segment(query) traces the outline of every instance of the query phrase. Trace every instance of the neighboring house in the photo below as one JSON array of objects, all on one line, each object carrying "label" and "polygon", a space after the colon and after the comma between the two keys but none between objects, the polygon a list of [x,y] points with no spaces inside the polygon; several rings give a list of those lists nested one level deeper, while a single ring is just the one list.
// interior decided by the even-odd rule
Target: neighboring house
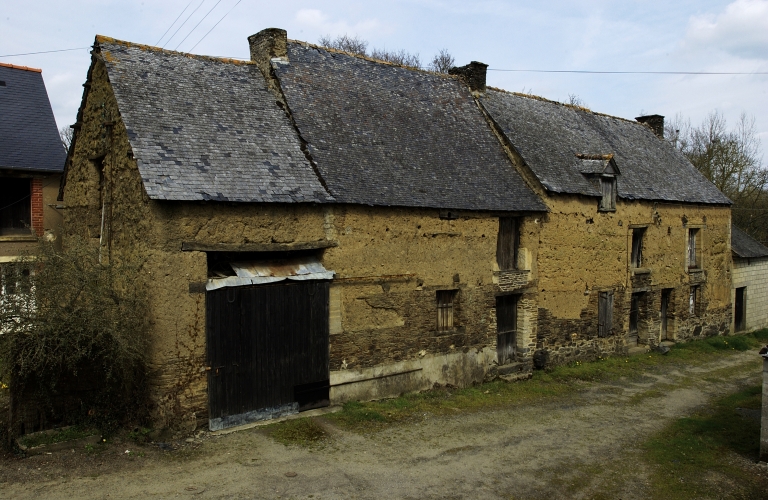
[{"label": "neighboring house", "polygon": [[733,320],[735,332],[745,332],[768,327],[768,248],[734,226],[732,230],[733,282]]},{"label": "neighboring house", "polygon": [[37,238],[46,235],[51,239],[58,236],[63,219],[54,208],[66,155],[56,125],[41,73],[39,69],[0,63],[0,172],[0,286],[0,293],[11,293],[16,285],[15,266],[8,265],[20,256],[35,251]]},{"label": "neighboring house", "polygon": [[[484,64],[459,68],[460,77],[415,70],[288,40],[285,31],[270,29],[249,38],[252,62],[189,55],[97,36],[62,189],[67,231],[98,241],[103,261],[130,254],[143,260],[152,304],[152,390],[158,421],[207,417],[213,429],[346,400],[384,397],[443,384],[464,386],[497,375],[510,379],[530,374],[534,360],[558,362],[626,351],[630,323],[649,324],[660,283],[674,291],[666,296],[677,337],[718,334],[721,320],[729,324],[729,201],[643,125],[612,118],[635,157],[649,156],[640,166],[623,148],[564,145],[552,150],[552,169],[565,153],[583,181],[574,193],[550,193],[512,136],[503,137],[488,97],[509,95],[485,90]],[[683,195],[636,199],[627,181],[639,182],[660,161],[673,161],[658,176],[674,169],[688,177]],[[629,265],[628,234],[647,228],[644,258],[642,267]],[[633,289],[647,293],[635,316],[628,304]],[[659,335],[644,326],[638,340],[653,345]],[[690,314],[681,294],[697,291]],[[687,236],[691,235],[693,262],[686,261]],[[601,198],[609,204],[605,213],[597,208]],[[661,190],[667,184],[657,180],[649,186]],[[597,188],[605,178],[605,196]],[[555,126],[553,140],[563,133]]]},{"label": "neighboring house", "polygon": [[568,361],[586,352],[598,353],[611,343],[651,347],[661,342],[728,333],[731,322],[730,277],[730,201],[699,173],[685,157],[663,140],[663,116],[651,115],[631,121],[535,97],[488,88],[478,99],[512,152],[516,166],[533,183],[550,210],[540,221],[538,261],[538,364]]}]

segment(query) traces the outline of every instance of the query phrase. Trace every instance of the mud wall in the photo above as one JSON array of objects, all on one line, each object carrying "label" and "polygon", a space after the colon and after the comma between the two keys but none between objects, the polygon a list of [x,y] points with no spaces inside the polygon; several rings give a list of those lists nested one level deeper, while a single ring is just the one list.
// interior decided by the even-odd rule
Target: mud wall
[{"label": "mud wall", "polygon": [[[730,323],[730,210],[726,207],[617,200],[616,212],[599,212],[597,201],[585,197],[551,194],[547,199],[551,212],[540,219],[540,238],[538,254],[539,278],[537,349],[546,351],[549,363],[560,363],[623,351],[635,343],[652,346],[663,340],[684,340],[701,335],[716,335],[728,332]],[[598,296],[601,291],[614,291],[613,334],[605,338],[598,338]],[[686,258],[688,229],[699,228],[700,270],[689,271]],[[632,235],[635,228],[644,228],[641,267],[636,269],[631,265]],[[663,289],[669,289],[670,298],[665,339],[661,338],[661,297]],[[629,336],[632,293],[638,294],[638,327],[636,335]],[[692,315],[689,306],[690,287],[694,285],[700,286],[699,301]]]},{"label": "mud wall", "polygon": [[[208,277],[208,254],[204,251],[182,251],[182,246],[241,248],[289,248],[320,243],[332,245],[321,252],[323,265],[336,273],[331,289],[330,350],[332,381],[341,379],[354,394],[391,395],[439,382],[461,385],[480,380],[494,369],[496,341],[495,296],[502,293],[520,294],[516,356],[525,363],[535,345],[537,308],[535,304],[536,258],[539,226],[530,218],[521,218],[517,271],[498,271],[496,249],[500,214],[460,213],[456,219],[441,218],[439,210],[308,204],[243,204],[212,202],[164,202],[148,200],[102,63],[93,65],[64,193],[68,234],[90,238],[105,260],[130,259],[141,263],[152,305],[152,394],[157,405],[154,418],[161,423],[181,423],[191,428],[205,419],[207,404],[205,357],[205,304],[204,285]],[[424,365],[427,374],[409,383],[355,387],[354,374],[370,370],[397,371],[401,363]],[[453,328],[438,332],[436,291],[456,290]]]}]

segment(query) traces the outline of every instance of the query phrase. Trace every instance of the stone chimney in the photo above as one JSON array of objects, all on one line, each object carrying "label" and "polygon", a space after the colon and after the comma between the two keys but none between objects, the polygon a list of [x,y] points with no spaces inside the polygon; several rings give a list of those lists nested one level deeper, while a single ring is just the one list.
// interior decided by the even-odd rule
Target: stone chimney
[{"label": "stone chimney", "polygon": [[636,117],[636,120],[641,123],[648,125],[652,130],[656,136],[663,140],[664,138],[664,116],[658,115],[648,115],[644,116]]},{"label": "stone chimney", "polygon": [[466,83],[469,87],[471,91],[478,91],[482,92],[486,90],[486,74],[488,65],[477,61],[473,61],[469,64],[461,67],[454,67],[449,69],[449,74],[460,76]]},{"label": "stone chimney", "polygon": [[251,61],[256,63],[266,78],[269,78],[270,72],[270,61],[274,58],[280,58],[288,61],[287,46],[287,31],[282,29],[274,28],[268,28],[248,37],[250,48]]}]

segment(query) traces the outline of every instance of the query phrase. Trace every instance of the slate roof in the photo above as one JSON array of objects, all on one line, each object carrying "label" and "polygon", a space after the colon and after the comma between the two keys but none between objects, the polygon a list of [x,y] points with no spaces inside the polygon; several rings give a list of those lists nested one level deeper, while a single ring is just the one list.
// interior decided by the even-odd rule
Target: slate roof
[{"label": "slate roof", "polygon": [[57,173],[63,171],[66,157],[66,152],[62,144],[40,70],[4,64],[0,63],[0,93],[0,169],[22,170]]},{"label": "slate roof", "polygon": [[161,200],[209,200],[243,202],[332,202],[300,147],[300,141],[287,116],[277,104],[257,66],[246,62],[189,55],[97,37],[96,45],[103,54],[109,77],[145,188],[150,198]]},{"label": "slate roof", "polygon": [[768,248],[757,241],[743,231],[732,225],[732,251],[734,256],[742,258],[755,258],[768,257]]},{"label": "slate roof", "polygon": [[358,204],[481,210],[522,211],[545,210],[543,203],[524,182],[509,160],[465,85],[455,78],[394,66],[291,41],[288,47],[288,63],[272,62],[295,122],[329,190],[338,201]]},{"label": "slate roof", "polygon": [[625,199],[669,201],[714,204],[731,204],[730,200],[696,170],[690,162],[670,145],[653,134],[649,128],[639,123],[604,115],[546,100],[492,89],[488,89],[480,99],[483,106],[546,189],[553,192],[601,196],[598,190],[580,171],[583,167],[577,155],[603,155],[612,154],[620,173],[617,177],[618,196]]}]

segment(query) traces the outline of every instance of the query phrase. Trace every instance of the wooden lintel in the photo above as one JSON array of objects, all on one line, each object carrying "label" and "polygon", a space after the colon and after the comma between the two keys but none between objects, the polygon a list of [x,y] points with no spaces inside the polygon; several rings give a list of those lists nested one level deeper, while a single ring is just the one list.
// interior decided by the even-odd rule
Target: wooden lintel
[{"label": "wooden lintel", "polygon": [[260,244],[256,243],[236,244],[227,244],[219,243],[215,244],[192,242],[182,242],[181,251],[220,252],[279,252],[309,250],[317,250],[339,246],[335,241],[322,240],[320,241],[284,244],[278,243]]}]

